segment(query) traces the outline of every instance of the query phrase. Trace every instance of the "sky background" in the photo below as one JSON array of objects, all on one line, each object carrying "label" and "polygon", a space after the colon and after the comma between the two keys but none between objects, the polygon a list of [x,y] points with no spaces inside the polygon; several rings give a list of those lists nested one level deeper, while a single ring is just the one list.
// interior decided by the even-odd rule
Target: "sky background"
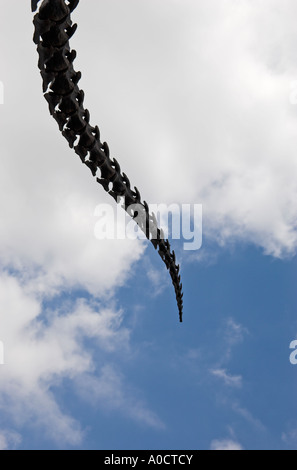
[{"label": "sky background", "polygon": [[74,67],[82,72],[81,88],[86,92],[85,106],[91,111],[91,123],[100,127],[102,140],[106,140],[122,168],[149,203],[203,204],[203,245],[199,251],[184,251],[182,241],[171,241],[181,265],[184,294],[184,323],[180,325],[172,286],[164,265],[148,242],[128,240],[97,240],[94,235],[96,205],[112,202],[60,135],[42,94],[29,0],[0,0],[0,79],[4,85],[4,104],[0,104],[0,216],[0,340],[4,342],[5,364],[0,366],[0,449],[297,449],[297,366],[290,365],[290,342],[297,339],[296,261],[297,237],[297,111],[293,82],[297,80],[297,3],[293,0],[82,0],[72,19],[80,25],[71,45],[79,53]]}]

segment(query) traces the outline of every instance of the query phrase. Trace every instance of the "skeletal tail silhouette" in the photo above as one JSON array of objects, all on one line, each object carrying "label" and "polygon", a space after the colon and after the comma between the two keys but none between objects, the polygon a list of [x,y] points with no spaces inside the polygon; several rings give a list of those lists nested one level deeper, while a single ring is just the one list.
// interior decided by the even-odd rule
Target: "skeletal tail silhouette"
[{"label": "skeletal tail silhouette", "polygon": [[[77,7],[79,0],[43,0],[34,18],[35,31],[33,40],[37,46],[39,57],[38,66],[41,72],[44,96],[48,103],[50,112],[59,125],[59,129],[70,145],[80,157],[82,162],[90,168],[92,175],[96,176],[98,168],[101,174],[97,181],[116,201],[121,197],[124,202],[123,207],[136,222],[158,252],[170,273],[176,296],[179,312],[180,321],[182,322],[183,308],[183,299],[182,286],[174,251],[171,252],[169,241],[164,238],[163,231],[158,228],[155,216],[149,213],[147,202],[141,202],[141,197],[137,188],[131,189],[129,180],[125,173],[121,173],[120,165],[115,159],[111,160],[108,144],[100,142],[100,133],[99,128],[90,126],[90,112],[83,106],[84,92],[77,86],[82,74],[74,70],[73,63],[76,57],[76,51],[70,49],[69,41],[77,29],[77,24],[72,24],[71,15],[72,11]],[[33,12],[37,10],[38,4],[41,0],[31,0]],[[137,204],[137,214],[130,208]]]}]

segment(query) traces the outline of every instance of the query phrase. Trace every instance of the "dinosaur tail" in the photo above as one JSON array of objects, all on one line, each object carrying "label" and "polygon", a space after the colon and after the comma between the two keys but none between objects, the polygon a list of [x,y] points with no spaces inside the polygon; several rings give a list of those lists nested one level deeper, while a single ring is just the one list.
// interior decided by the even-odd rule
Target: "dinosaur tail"
[{"label": "dinosaur tail", "polygon": [[[141,197],[137,188],[131,189],[130,182],[125,173],[121,173],[120,167],[116,159],[111,159],[108,145],[100,140],[100,132],[98,127],[92,127],[90,123],[90,112],[84,108],[84,92],[79,88],[78,83],[81,77],[81,73],[74,70],[73,63],[77,53],[70,48],[69,40],[76,31],[77,25],[72,23],[71,16],[72,11],[77,7],[79,0],[43,0],[34,18],[35,31],[33,40],[37,46],[39,57],[38,66],[41,72],[44,96],[48,103],[50,112],[56,121],[62,134],[81,159],[82,163],[88,166],[98,183],[115,199],[121,198],[124,202],[123,208],[132,216],[158,252],[170,274],[175,291],[180,320],[182,323],[183,307],[183,299],[182,286],[174,251],[171,251],[169,241],[164,239],[163,232],[157,226],[156,218],[149,211],[147,203],[141,201]],[[36,11],[41,0],[31,0],[32,11]],[[137,207],[137,216],[135,219],[135,210],[131,212],[131,207]],[[96,175],[100,169],[100,178]]]}]

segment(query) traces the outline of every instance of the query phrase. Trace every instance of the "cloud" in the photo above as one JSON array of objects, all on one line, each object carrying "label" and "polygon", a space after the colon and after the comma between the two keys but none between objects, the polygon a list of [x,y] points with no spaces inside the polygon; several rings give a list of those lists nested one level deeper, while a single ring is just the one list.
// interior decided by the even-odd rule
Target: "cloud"
[{"label": "cloud", "polygon": [[146,272],[147,278],[151,286],[150,292],[153,297],[156,297],[162,294],[166,288],[170,288],[169,278],[166,271],[161,269],[156,269],[153,265],[148,256],[146,256],[145,259]]},{"label": "cloud", "polygon": [[[217,398],[220,404],[239,416],[246,422],[250,424],[253,428],[261,432],[265,431],[266,429],[265,425],[250,411],[240,403],[240,400],[236,399],[234,394],[243,386],[243,375],[233,375],[228,372],[227,368],[223,366],[231,360],[234,348],[245,340],[245,336],[249,334],[249,332],[247,328],[237,322],[232,318],[228,318],[224,323],[221,333],[223,340],[224,352],[221,356],[219,363],[214,367],[208,370],[208,372],[222,382],[228,389],[228,395],[225,388],[220,387],[217,391]],[[214,441],[217,443],[226,443],[227,447],[229,442],[233,443],[233,431],[230,427],[232,440],[218,441]],[[233,392],[230,398],[229,388]]]},{"label": "cloud", "polygon": [[[141,6],[134,0],[129,0],[123,9],[121,1],[96,7],[106,19],[99,32],[96,22],[97,14],[90,17],[88,4],[81,4],[75,14],[81,26],[72,43],[78,51],[77,67],[87,71],[82,82],[94,122],[103,123],[103,137],[111,143],[111,150],[123,164],[123,169],[140,188],[148,202],[201,202],[205,208],[204,233],[223,245],[235,241],[251,242],[262,247],[265,252],[278,256],[293,253],[296,247],[295,209],[297,192],[295,183],[296,163],[294,152],[297,140],[295,109],[289,102],[290,82],[297,77],[293,48],[296,32],[292,21],[296,8],[294,0],[289,0],[279,14],[278,0],[264,0],[259,7],[246,0],[235,5],[232,1],[211,0],[212,9],[202,1],[162,2],[162,9],[156,0]],[[51,283],[56,279],[52,264],[60,264],[59,275],[67,282],[88,282],[89,288],[102,290],[111,284],[115,275],[117,282],[123,282],[112,259],[107,258],[111,248],[116,251],[118,244],[108,244],[103,251],[87,235],[95,197],[105,201],[101,188],[91,183],[90,176],[60,138],[55,123],[51,121],[40,93],[40,79],[36,67],[37,59],[33,45],[20,51],[17,46],[25,36],[30,41],[32,33],[31,15],[25,3],[15,19],[16,28],[9,48],[4,50],[2,80],[5,85],[5,103],[0,110],[1,125],[4,130],[1,139],[1,189],[7,197],[2,199],[1,212],[4,217],[2,240],[4,258],[7,254],[19,263],[18,251],[30,262],[47,262],[51,267]],[[2,18],[1,34],[4,42],[13,8],[9,4]],[[99,53],[107,73],[100,77],[101,86],[97,87],[98,63],[91,59]],[[27,63],[24,79],[25,89],[17,79],[20,59]],[[99,260],[112,265],[103,279],[97,269]],[[21,140],[15,138],[15,115],[22,124],[18,129]],[[155,31],[155,41],[151,41],[151,29]],[[116,253],[121,258],[122,246]],[[34,244],[29,242],[35,232]],[[18,158],[20,151],[26,158]],[[28,108],[37,112],[28,114]],[[65,227],[60,226],[65,217]]]},{"label": "cloud", "polygon": [[292,448],[296,448],[297,442],[297,428],[291,428],[289,431],[285,432],[282,433],[282,440],[285,444],[294,447]]},{"label": "cloud", "polygon": [[230,318],[226,320],[225,333],[225,338],[227,342],[230,346],[235,345],[240,343],[244,340],[244,336],[248,333],[248,329],[242,325],[239,324],[234,321],[234,319]]},{"label": "cloud", "polygon": [[[262,248],[265,253],[278,257],[294,253],[297,245],[295,211],[297,192],[295,181],[296,165],[295,152],[297,137],[295,108],[289,101],[291,81],[296,79],[297,71],[293,51],[297,33],[291,19],[296,14],[295,0],[288,0],[280,15],[279,0],[263,0],[259,6],[247,0],[235,3],[230,0],[193,1],[177,2],[163,1],[162,6],[155,0],[140,6],[136,1],[130,0],[123,9],[120,1],[103,7],[106,21],[100,32],[96,27],[96,14],[90,19],[87,5],[80,6],[79,60],[93,78],[98,72],[98,65],[89,59],[90,55],[95,56],[100,45],[101,60],[108,65],[108,74],[101,80],[102,88],[97,90],[89,77],[85,79],[93,107],[103,113],[106,133],[113,137],[115,153],[124,157],[127,170],[151,202],[198,202],[204,205],[204,234],[215,239],[222,246],[235,241],[252,243]],[[111,103],[108,93],[103,97],[101,89],[113,90]],[[102,46],[102,39],[107,36],[111,40]],[[152,43],[150,33],[153,28],[155,35]]]},{"label": "cloud", "polygon": [[223,440],[216,440],[212,441],[210,448],[210,450],[217,451],[240,451],[244,450],[240,444],[230,439],[227,439]]},{"label": "cloud", "polygon": [[111,365],[103,366],[99,377],[95,377],[91,375],[86,375],[79,379],[77,383],[77,388],[78,392],[86,401],[94,406],[98,406],[102,408],[118,411],[140,423],[158,429],[164,429],[165,425],[155,413],[148,409],[147,405],[141,399],[137,398],[137,392],[126,385],[123,375],[115,370]]},{"label": "cloud", "polygon": [[[124,240],[96,240],[94,231],[97,219],[94,215],[96,204],[107,203],[116,206],[74,155],[60,135],[57,127],[49,115],[41,90],[41,82],[37,66],[37,55],[32,40],[32,16],[27,5],[21,4],[17,16],[9,3],[1,19],[0,37],[10,35],[10,42],[1,59],[1,78],[5,91],[5,104],[0,106],[0,123],[1,127],[0,152],[1,169],[0,180],[1,195],[0,202],[1,219],[0,236],[0,340],[4,343],[5,365],[0,367],[0,409],[11,418],[17,429],[30,425],[42,428],[49,439],[75,446],[82,442],[84,431],[75,418],[60,408],[51,387],[61,385],[65,379],[77,380],[88,374],[96,378],[104,364],[108,364],[110,354],[129,351],[129,330],[122,325],[123,312],[114,301],[115,290],[126,283],[133,275],[133,266],[141,257],[147,246],[138,241]],[[139,407],[139,422],[149,422],[157,419],[145,404],[145,399]],[[94,340],[102,361],[97,372],[91,350],[85,345]],[[10,34],[6,21],[14,16],[14,35]],[[20,80],[18,63],[27,63]],[[132,400],[127,389],[123,397]],[[125,387],[123,377],[117,385]],[[20,51],[19,44],[28,44]]]},{"label": "cloud", "polygon": [[245,408],[241,406],[238,402],[234,402],[232,405],[232,409],[254,427],[260,431],[264,431],[267,429],[266,428],[262,422],[257,418],[255,418],[251,412]]},{"label": "cloud", "polygon": [[222,380],[223,380],[224,384],[229,387],[240,388],[242,387],[242,376],[233,376],[227,373],[228,372],[224,369],[216,369],[210,371],[212,375]]},{"label": "cloud", "polygon": [[[129,353],[129,330],[122,325],[122,312],[105,308],[94,300],[76,299],[54,309],[42,309],[42,303],[38,297],[28,293],[19,280],[7,274],[0,277],[0,330],[5,352],[5,365],[0,367],[0,408],[4,414],[9,416],[19,429],[26,425],[42,427],[47,437],[61,445],[66,444],[78,447],[84,437],[84,432],[77,420],[59,407],[52,389],[63,384],[63,380],[68,379],[74,384],[85,383],[94,383],[93,392],[97,394],[97,400],[108,401],[109,409],[116,409],[123,412],[126,416],[146,425],[155,427],[162,426],[161,422],[142,400],[134,401],[135,391],[131,391],[125,387],[125,379],[107,366],[109,354],[123,352]],[[86,345],[89,339],[95,341],[100,352],[101,369],[94,363],[92,350]]]},{"label": "cloud", "polygon": [[215,365],[212,366],[210,370],[215,375],[220,378],[225,380],[225,383],[231,385],[231,383],[239,385],[242,380],[242,376],[234,377],[227,373],[227,366],[233,356],[234,350],[237,346],[243,342],[245,338],[249,333],[248,329],[242,325],[236,322],[233,318],[229,317],[229,318],[224,319],[223,324],[218,328],[218,332],[220,340],[220,354],[218,355],[219,359],[217,359]]},{"label": "cloud", "polygon": [[[297,34],[294,22],[297,7],[295,0],[287,0],[285,8],[279,9],[279,0],[264,0],[259,2],[223,0],[193,1],[152,0],[148,2],[115,0],[92,6],[92,16],[88,2],[82,2],[75,14],[80,27],[72,43],[78,52],[77,67],[83,71],[82,87],[86,90],[86,104],[91,110],[91,122],[99,124],[103,139],[109,141],[112,154],[149,203],[202,203],[204,208],[204,235],[213,239],[222,247],[234,242],[251,243],[262,248],[263,252],[278,257],[292,255],[297,247],[296,212],[297,195],[295,150],[297,142],[296,108],[290,102],[291,83],[297,76],[295,49]],[[75,419],[60,410],[49,387],[66,377],[77,380],[87,377],[109,388],[121,386],[119,398],[114,391],[109,406],[133,400],[124,380],[114,368],[102,368],[96,373],[91,352],[83,346],[86,339],[95,339],[103,356],[121,348],[129,348],[129,331],[122,326],[122,309],[102,307],[107,298],[112,306],[113,293],[133,275],[134,264],[142,257],[146,245],[136,241],[99,241],[94,237],[95,205],[111,202],[60,136],[56,124],[48,115],[47,106],[42,97],[35,47],[32,42],[32,15],[26,2],[20,2],[16,16],[14,2],[8,2],[0,17],[0,38],[3,45],[0,80],[4,83],[5,99],[0,108],[1,217],[0,238],[0,335],[5,344],[6,367],[1,367],[0,406],[13,414],[16,423],[29,421],[46,428],[50,436],[64,436],[69,443],[79,443],[83,437],[83,431]],[[231,319],[226,326],[227,360],[234,346],[241,342],[247,331]],[[138,400],[137,416],[157,427],[159,421],[142,400]],[[98,301],[70,300],[78,289]],[[249,420],[248,412],[237,406],[237,412]],[[49,303],[59,303],[59,308],[45,307]],[[151,280],[159,283],[156,274],[152,271]],[[98,30],[98,17],[105,18]],[[225,371],[221,364],[214,370]],[[11,17],[15,28],[11,34]]]},{"label": "cloud", "polygon": [[22,440],[20,435],[19,434],[12,431],[0,429],[0,450],[13,450],[18,447]]},{"label": "cloud", "polygon": [[223,335],[224,340],[225,344],[225,350],[221,360],[221,364],[223,363],[227,363],[230,359],[232,355],[232,352],[235,346],[243,342],[246,335],[250,334],[249,333],[248,329],[242,325],[237,323],[232,318],[228,318],[224,324]]}]

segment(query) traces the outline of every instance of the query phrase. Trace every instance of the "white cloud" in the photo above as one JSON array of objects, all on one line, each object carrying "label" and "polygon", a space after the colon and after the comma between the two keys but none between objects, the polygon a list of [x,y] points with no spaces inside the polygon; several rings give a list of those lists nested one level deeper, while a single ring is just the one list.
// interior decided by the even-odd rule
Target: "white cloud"
[{"label": "white cloud", "polygon": [[144,261],[146,269],[147,278],[150,284],[150,289],[149,287],[150,292],[153,297],[157,297],[163,293],[165,289],[170,289],[170,279],[165,269],[162,269],[163,266],[161,266],[161,269],[156,269],[153,265],[148,256],[146,256]]},{"label": "white cloud", "polygon": [[[152,202],[202,202],[204,207],[204,232],[222,244],[235,240],[251,242],[262,247],[265,253],[281,256],[294,252],[297,243],[295,213],[297,194],[295,181],[296,167],[295,149],[297,140],[296,109],[289,103],[290,83],[297,77],[297,68],[293,51],[297,34],[292,19],[296,13],[295,0],[289,0],[281,8],[278,0],[263,0],[260,5],[246,0],[235,3],[230,0],[193,1],[175,2],[154,0],[145,5],[129,0],[122,9],[121,1],[103,6],[106,21],[99,33],[96,27],[96,16],[89,18],[88,5],[82,5],[78,14],[81,23],[76,45],[80,52],[80,64],[90,71],[90,78],[84,78],[95,108],[105,113],[104,120],[107,134],[114,137],[114,151],[125,159],[129,173]],[[103,98],[101,89],[95,89],[91,79],[98,73],[97,63],[89,61],[89,54],[96,55],[100,43],[101,61],[108,65],[108,74],[102,78],[102,89],[113,88],[112,103],[107,94]],[[102,46],[102,37],[111,39]],[[150,40],[154,29],[154,42]]]},{"label": "white cloud", "polygon": [[217,451],[239,451],[243,450],[242,446],[237,442],[234,441],[230,439],[227,439],[223,440],[216,440],[212,441],[211,445],[210,450]]},{"label": "white cloud", "polygon": [[223,380],[224,384],[230,387],[241,388],[242,386],[242,376],[233,376],[227,373],[228,372],[224,369],[215,369],[210,371],[212,375],[222,380]]},{"label": "white cloud", "polygon": [[255,428],[262,432],[266,430],[266,428],[263,424],[258,418],[254,417],[252,413],[250,411],[243,407],[237,402],[236,402],[232,404],[232,409],[249,423]]},{"label": "white cloud", "polygon": [[250,334],[249,333],[248,329],[242,325],[237,323],[232,318],[228,318],[224,325],[223,335],[225,342],[225,349],[224,354],[221,359],[221,364],[229,361],[232,355],[232,352],[235,346],[243,342],[246,335]]},{"label": "white cloud", "polygon": [[242,376],[233,376],[227,373],[226,366],[230,361],[234,352],[234,348],[243,342],[245,338],[249,333],[248,329],[242,325],[238,323],[231,317],[225,319],[222,326],[218,329],[220,338],[222,340],[221,345],[221,353],[218,355],[219,359],[217,360],[215,365],[211,367],[212,374],[224,380],[226,385],[234,385],[241,386],[242,380]]},{"label": "white cloud", "polygon": [[102,368],[100,376],[96,378],[90,375],[86,375],[78,382],[78,391],[84,398],[87,402],[105,409],[109,409],[119,411],[123,414],[128,416],[136,421],[158,429],[164,429],[165,425],[156,414],[148,409],[146,405],[141,399],[137,398],[137,392],[126,386],[123,375],[115,371],[113,367],[109,365]]},{"label": "white cloud", "polygon": [[[252,242],[263,247],[264,251],[279,256],[295,251],[296,243],[295,203],[297,198],[295,181],[296,163],[294,151],[297,140],[295,109],[289,102],[290,82],[297,77],[297,69],[292,51],[296,32],[292,21],[296,8],[294,0],[287,0],[285,8],[279,8],[279,0],[264,0],[258,7],[246,0],[235,5],[233,1],[211,0],[212,9],[202,1],[162,2],[162,9],[156,0],[141,6],[134,0],[126,2],[124,11],[120,0],[98,6],[106,19],[99,32],[96,26],[96,13],[90,18],[88,5],[81,4],[75,13],[81,27],[72,42],[79,52],[76,65],[84,71],[82,85],[87,91],[86,100],[95,122],[103,123],[103,137],[110,141],[112,151],[122,164],[123,169],[139,187],[148,202],[203,202],[205,218],[204,231],[223,244],[235,239]],[[138,248],[132,256],[137,260],[141,251],[138,244],[97,244],[92,235],[92,213],[96,202],[106,200],[101,187],[97,188],[90,175],[59,136],[55,122],[51,120],[41,96],[39,75],[36,67],[37,57],[30,41],[32,30],[30,11],[24,3],[20,13],[10,47],[4,50],[2,80],[5,85],[5,104],[0,107],[1,135],[1,188],[6,197],[1,199],[1,213],[4,221],[0,235],[3,258],[22,267],[30,263],[46,266],[52,284],[57,278],[67,282],[87,284],[90,289],[104,291],[115,280],[121,283],[117,259],[124,271],[132,246]],[[8,3],[2,16],[1,35],[5,36],[13,9]],[[105,64],[106,74],[100,74],[101,86],[97,87],[98,63],[91,58],[96,55],[100,46],[100,62]],[[23,87],[17,78],[20,58],[27,63]],[[99,262],[111,265],[104,278],[98,268]],[[28,39],[28,46],[19,51],[18,45],[24,36]],[[111,259],[108,255],[112,249],[117,254]],[[150,41],[152,28],[156,39]],[[15,121],[19,122],[17,140]]]},{"label": "white cloud", "polygon": [[[148,202],[202,203],[204,207],[204,234],[216,239],[223,247],[231,241],[252,242],[274,257],[294,253],[297,245],[296,216],[297,189],[296,180],[297,108],[289,103],[290,82],[297,79],[295,48],[297,33],[295,25],[296,1],[264,0],[260,2],[221,0],[150,1],[116,0],[92,6],[92,16],[87,2],[82,2],[74,15],[81,26],[72,43],[78,51],[77,67],[83,71],[82,85],[93,122],[100,125],[103,139],[109,141],[112,153]],[[14,413],[16,421],[30,419],[65,435],[69,442],[79,442],[83,434],[78,423],[61,413],[49,389],[51,383],[64,377],[92,376],[94,366],[91,353],[82,348],[83,338],[96,338],[102,351],[128,347],[129,332],[121,326],[122,312],[116,308],[105,309],[96,303],[79,302],[63,306],[55,311],[43,311],[42,302],[79,287],[102,300],[111,299],[116,287],[124,284],[133,273],[133,265],[142,255],[146,245],[135,241],[97,241],[93,233],[95,222],[94,209],[99,202],[111,202],[59,135],[56,124],[49,116],[42,95],[35,48],[32,42],[32,15],[26,2],[20,2],[16,16],[14,2],[6,2],[0,17],[1,61],[0,78],[5,88],[5,104],[0,106],[0,186],[1,190],[0,265],[3,272],[13,272],[17,279],[3,273],[0,278],[0,335],[5,343],[5,358],[10,364],[1,368],[0,403],[18,411]],[[230,319],[227,329],[228,352],[243,339],[245,330]],[[158,419],[139,400],[138,416],[153,424]],[[129,401],[124,379],[118,379],[123,388],[118,402]],[[109,385],[116,382],[111,373],[103,375]],[[98,29],[98,17],[105,18]],[[150,280],[158,282],[154,272]],[[11,17],[15,28],[11,34]]]},{"label": "white cloud", "polygon": [[14,431],[0,429],[0,450],[14,450],[21,442],[21,437],[18,433],[12,432]]},{"label": "white cloud", "polygon": [[282,433],[282,440],[287,446],[291,446],[294,448],[296,448],[297,442],[297,428],[291,428],[289,431],[285,432]]},{"label": "white cloud", "polygon": [[[0,280],[0,330],[5,352],[5,365],[0,367],[0,410],[12,418],[16,426],[20,428],[25,425],[40,426],[44,429],[46,436],[60,444],[80,445],[84,435],[79,423],[71,416],[61,410],[52,391],[52,386],[59,386],[66,377],[77,384],[85,384],[87,378],[96,385],[97,398],[106,400],[109,396],[109,408],[119,411],[149,426],[161,426],[161,421],[144,403],[138,400],[133,408],[133,393],[125,387],[125,380],[107,367],[108,353],[117,352],[129,353],[129,332],[122,324],[122,312],[104,308],[94,301],[76,300],[54,310],[50,309],[43,311],[40,300],[26,291],[26,286],[22,286],[18,280],[9,275],[1,275]],[[86,339],[94,339],[101,354],[101,364],[95,365],[91,351],[86,345]],[[104,373],[97,373],[101,365]]]},{"label": "white cloud", "polygon": [[244,336],[248,334],[249,333],[247,328],[235,322],[233,318],[228,318],[226,322],[225,329],[225,338],[229,346],[235,345],[240,343],[244,340]]},{"label": "white cloud", "polygon": [[[94,235],[96,219],[94,211],[97,204],[108,202],[115,206],[112,200],[95,181],[62,139],[55,123],[48,114],[46,103],[42,97],[40,76],[37,67],[37,56],[32,39],[33,29],[30,8],[22,2],[17,15],[9,2],[3,10],[0,20],[0,37],[10,35],[10,44],[3,52],[0,70],[5,89],[5,104],[0,106],[0,123],[1,127],[0,152],[1,169],[0,178],[1,195],[0,200],[1,223],[0,232],[0,340],[4,342],[5,366],[0,368],[0,408],[12,417],[18,428],[30,424],[42,427],[50,439],[74,445],[80,444],[84,434],[80,424],[59,407],[51,387],[60,383],[66,378],[77,381],[87,373],[97,378],[97,372],[91,352],[85,346],[85,340],[93,339],[102,353],[102,363],[108,363],[108,353],[129,351],[129,331],[122,325],[123,311],[116,307],[113,297],[115,289],[124,284],[133,274],[133,265],[142,255],[146,246],[138,241],[124,240],[97,240]],[[139,411],[139,421],[149,423],[150,410],[142,403],[143,420]],[[86,293],[87,300],[71,300],[77,289]],[[10,34],[7,21],[14,16],[14,35]],[[26,63],[20,79],[18,63]],[[56,308],[43,307],[50,301]],[[124,398],[132,400],[127,390]],[[123,377],[120,385],[125,386]]]}]

